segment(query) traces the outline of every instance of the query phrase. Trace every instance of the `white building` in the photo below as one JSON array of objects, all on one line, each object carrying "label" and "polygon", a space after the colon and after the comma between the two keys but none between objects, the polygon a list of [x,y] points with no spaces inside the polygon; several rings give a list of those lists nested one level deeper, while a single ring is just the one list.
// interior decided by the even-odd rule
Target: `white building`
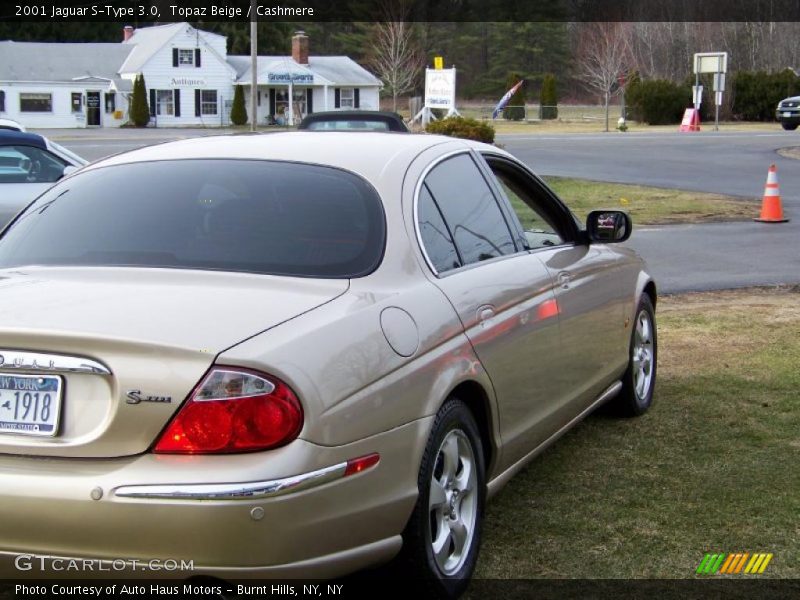
[{"label": "white building", "polygon": [[[152,125],[161,127],[184,126],[218,126],[228,124],[235,85],[242,85],[249,103],[251,68],[249,56],[228,56],[225,36],[195,29],[186,22],[138,29],[124,27],[122,43],[60,43],[0,42],[0,117],[15,119],[28,127],[117,127],[128,120],[128,102],[134,78],[140,73],[145,77]],[[259,124],[292,123],[311,112],[341,108],[379,109],[380,80],[348,57],[309,57],[309,39],[301,31],[292,38],[292,54],[288,56],[263,56],[258,58],[258,99],[257,116]]]},{"label": "white building", "polygon": [[132,89],[131,82],[120,77],[118,70],[132,49],[121,44],[105,43],[43,43],[3,41],[0,45],[0,117],[14,119],[29,128],[54,127],[120,126],[127,118],[127,98]]}]

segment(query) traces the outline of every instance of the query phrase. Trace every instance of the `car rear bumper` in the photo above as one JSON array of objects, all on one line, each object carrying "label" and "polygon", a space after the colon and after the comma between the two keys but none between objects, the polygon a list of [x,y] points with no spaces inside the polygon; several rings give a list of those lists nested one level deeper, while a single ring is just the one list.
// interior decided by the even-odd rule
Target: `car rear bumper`
[{"label": "car rear bumper", "polygon": [[[388,559],[400,549],[400,535],[416,500],[419,456],[431,424],[429,417],[345,446],[323,447],[300,440],[272,452],[230,456],[183,456],[145,455],[123,459],[88,460],[0,456],[0,514],[4,516],[0,538],[0,577],[22,578],[63,576],[66,563],[43,560],[39,557],[70,557],[76,566],[67,575],[85,577],[132,576],[150,578],[210,575],[219,577],[332,578]],[[378,452],[381,462],[363,472],[343,477],[346,460]]]}]

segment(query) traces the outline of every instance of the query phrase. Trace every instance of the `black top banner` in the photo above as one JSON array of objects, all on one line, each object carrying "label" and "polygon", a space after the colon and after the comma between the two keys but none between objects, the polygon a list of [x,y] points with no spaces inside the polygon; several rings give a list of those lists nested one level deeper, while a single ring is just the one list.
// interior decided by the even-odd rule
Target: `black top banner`
[{"label": "black top banner", "polygon": [[800,21],[800,0],[306,0],[36,0],[12,0],[0,6],[0,22],[84,22],[88,21],[135,22],[213,22],[236,21],[323,22],[378,21],[443,22],[579,22],[640,21],[663,22],[783,22]]}]

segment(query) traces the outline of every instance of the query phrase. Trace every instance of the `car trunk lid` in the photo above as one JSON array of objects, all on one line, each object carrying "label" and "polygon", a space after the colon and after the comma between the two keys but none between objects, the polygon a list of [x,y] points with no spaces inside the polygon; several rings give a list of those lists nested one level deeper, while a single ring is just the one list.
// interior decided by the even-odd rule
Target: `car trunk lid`
[{"label": "car trunk lid", "polygon": [[348,280],[318,280],[221,272],[120,268],[28,268],[0,271],[0,376],[6,388],[0,401],[0,421],[17,423],[24,408],[21,403],[28,392],[28,412],[33,409],[33,394],[51,393],[51,404],[60,389],[60,414],[53,437],[45,431],[22,433],[18,430],[0,432],[0,453],[79,457],[113,457],[140,453],[147,450],[220,352],[247,338],[324,304],[347,291]]}]

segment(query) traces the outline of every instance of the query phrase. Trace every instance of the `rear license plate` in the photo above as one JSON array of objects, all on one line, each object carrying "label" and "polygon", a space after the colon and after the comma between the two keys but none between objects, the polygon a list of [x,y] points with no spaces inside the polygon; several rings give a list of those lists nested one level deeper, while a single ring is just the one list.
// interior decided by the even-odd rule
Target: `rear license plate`
[{"label": "rear license plate", "polygon": [[62,378],[55,376],[21,375],[0,373],[0,433],[10,433],[35,436],[55,436],[58,427],[62,395]]}]

